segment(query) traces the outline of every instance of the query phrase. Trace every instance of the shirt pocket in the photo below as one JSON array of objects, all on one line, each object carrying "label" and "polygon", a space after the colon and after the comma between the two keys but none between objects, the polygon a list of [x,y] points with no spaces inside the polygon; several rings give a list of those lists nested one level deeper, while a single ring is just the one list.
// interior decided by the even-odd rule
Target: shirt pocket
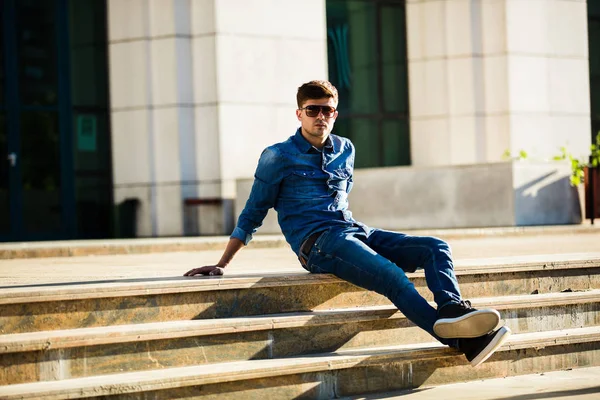
[{"label": "shirt pocket", "polygon": [[326,180],[324,176],[316,171],[304,171],[300,170],[298,171],[294,171],[290,177],[293,189],[296,194],[303,195],[310,197],[321,196],[326,195]]}]

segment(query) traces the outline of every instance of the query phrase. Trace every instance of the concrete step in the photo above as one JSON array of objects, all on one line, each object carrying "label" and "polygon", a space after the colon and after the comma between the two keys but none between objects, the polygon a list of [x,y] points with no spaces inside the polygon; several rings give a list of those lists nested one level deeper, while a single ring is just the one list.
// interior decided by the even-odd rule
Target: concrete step
[{"label": "concrete step", "polygon": [[[128,371],[137,371],[220,362],[278,358],[357,348],[425,343],[433,339],[427,333],[416,327],[392,306],[381,306],[238,318],[165,322],[2,335],[0,339],[0,385],[81,377]],[[504,320],[514,333],[524,333],[585,327],[600,325],[600,289],[591,291],[473,299],[473,305],[478,308],[492,307],[501,311]]]},{"label": "concrete step", "polygon": [[328,399],[365,393],[380,392],[471,380],[476,380],[598,365],[600,361],[600,326],[567,330],[514,334],[498,352],[478,368],[472,368],[463,356],[454,350],[435,343],[423,343],[389,347],[354,349],[309,356],[267,360],[253,360],[97,376],[57,381],[0,386],[0,398],[8,400],[41,398],[58,399],[104,396],[116,396],[129,399],[166,398],[228,399],[251,398],[307,398]]},{"label": "concrete step", "polygon": [[[63,329],[182,320],[223,318],[339,308],[389,305],[389,301],[380,295],[363,290],[329,275],[299,274],[257,275],[213,277],[130,280],[68,284],[33,285],[25,287],[4,288],[0,293],[0,333],[4,334]],[[502,259],[456,268],[463,297],[468,298],[555,292],[566,290],[584,290],[600,288],[600,258],[562,258],[556,255],[552,259],[520,261]],[[432,300],[422,272],[410,274],[417,288],[427,299]]]},{"label": "concrete step", "polygon": [[[0,243],[0,260],[13,259],[36,258],[110,255],[121,254],[135,254],[169,252],[221,250],[225,248],[229,238],[225,236],[207,237],[146,238],[133,239],[95,240],[76,240],[49,242],[34,242]],[[596,234],[600,232],[598,226],[587,224],[576,225],[478,228],[405,230],[402,232],[413,235],[439,237],[445,240],[507,237],[519,237]],[[249,245],[252,248],[276,248],[289,246],[281,234],[269,235],[257,234]]]}]

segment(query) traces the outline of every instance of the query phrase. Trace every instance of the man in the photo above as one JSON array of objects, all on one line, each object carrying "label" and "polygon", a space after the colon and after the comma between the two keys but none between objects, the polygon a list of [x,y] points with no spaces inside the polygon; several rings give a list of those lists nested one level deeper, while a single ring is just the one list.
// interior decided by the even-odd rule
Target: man
[{"label": "man", "polygon": [[[184,276],[205,275],[220,275],[238,251],[249,242],[271,207],[276,209],[282,232],[304,268],[311,273],[330,273],[353,284],[386,296],[407,318],[443,343],[462,351],[473,366],[479,365],[498,349],[510,334],[510,329],[501,325],[499,313],[494,309],[478,310],[471,308],[470,302],[462,300],[455,275],[449,246],[441,240],[433,237],[420,237],[370,228],[354,220],[348,208],[348,195],[353,183],[354,147],[348,139],[331,134],[337,114],[338,94],[336,88],[328,81],[311,81],[298,88],[296,114],[301,126],[294,135],[285,141],[266,148],[259,159],[254,182],[249,198],[219,263],[190,270]],[[405,273],[424,268],[427,285],[433,294],[438,310],[434,309],[416,290]]]}]

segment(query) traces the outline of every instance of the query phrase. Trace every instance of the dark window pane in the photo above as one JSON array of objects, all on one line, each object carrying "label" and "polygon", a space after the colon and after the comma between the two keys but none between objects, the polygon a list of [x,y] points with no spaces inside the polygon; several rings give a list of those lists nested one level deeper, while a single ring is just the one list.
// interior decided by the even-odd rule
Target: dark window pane
[{"label": "dark window pane", "polygon": [[354,118],[350,119],[337,120],[335,130],[336,134],[347,137],[353,142],[356,151],[355,164],[355,168],[360,168],[375,167],[379,165],[379,151],[380,145],[378,133],[377,119],[364,119]]},{"label": "dark window pane", "polygon": [[0,0],[0,104],[4,103],[5,78],[4,66],[5,62],[5,57],[4,36],[4,27],[5,23],[4,18],[5,17],[4,10],[4,1]]},{"label": "dark window pane", "polygon": [[592,119],[592,143],[596,144],[596,137],[599,133],[600,135],[600,118],[596,118],[598,119]]},{"label": "dark window pane", "polygon": [[[3,158],[0,163],[0,234],[8,234],[10,229],[9,186],[9,169],[11,168],[10,163]],[[6,121],[5,114],[0,112],[0,155],[7,155],[8,151]]]},{"label": "dark window pane", "polygon": [[23,214],[24,226],[26,234],[56,232],[60,230],[61,210],[60,188],[61,184],[60,167],[60,139],[58,127],[58,114],[53,112],[24,112],[21,116],[21,139],[22,147],[21,156],[23,199]]},{"label": "dark window pane", "polygon": [[27,105],[56,105],[58,100],[57,69],[56,8],[54,0],[20,0],[16,2],[17,12],[17,46],[19,50],[18,61],[20,94],[22,102]]},{"label": "dark window pane", "polygon": [[600,119],[600,19],[598,20],[590,20],[588,25],[589,33],[589,55],[590,77],[591,115],[592,113],[592,118]]},{"label": "dark window pane", "polygon": [[383,165],[387,166],[406,165],[410,165],[410,148],[408,122],[407,120],[384,120],[382,124],[383,148]]},{"label": "dark window pane", "polygon": [[588,16],[596,18],[600,18],[600,2],[596,0],[588,0],[587,2],[588,12]]},{"label": "dark window pane", "polygon": [[377,62],[376,23],[376,7],[371,1],[365,1],[328,0],[327,8],[329,76],[331,81],[338,89],[340,96],[339,110],[343,113],[353,113],[364,114],[377,112],[379,108],[377,82],[378,66]]},{"label": "dark window pane", "polygon": [[403,114],[408,114],[408,94],[406,50],[406,39],[405,16],[404,7],[400,5],[387,5],[381,7],[381,39],[382,43],[381,47],[382,55],[382,86],[383,110],[386,112],[395,112]]},{"label": "dark window pane", "polygon": [[108,99],[107,92],[107,70],[106,63],[107,55],[106,18],[105,0],[72,0],[69,3],[71,68],[72,100],[74,106],[99,107],[106,108]]},{"label": "dark window pane", "polygon": [[404,1],[394,0],[327,0],[326,4],[328,36],[329,79],[338,88],[340,99],[338,107],[340,114],[337,124],[336,134],[350,138],[357,148],[356,168],[395,165],[405,165],[410,163],[410,153],[408,145],[408,89],[406,43],[406,21]]}]

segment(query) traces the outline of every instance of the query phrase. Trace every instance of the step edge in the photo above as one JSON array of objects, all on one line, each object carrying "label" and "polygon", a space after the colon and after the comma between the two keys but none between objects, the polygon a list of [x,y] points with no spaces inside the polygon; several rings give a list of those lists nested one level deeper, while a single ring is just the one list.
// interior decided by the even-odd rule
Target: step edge
[{"label": "step edge", "polygon": [[[135,287],[122,282],[104,283],[89,283],[84,287],[51,287],[42,287],[34,285],[28,290],[4,287],[0,295],[0,305],[42,302],[79,300],[105,298],[127,297],[224,290],[294,286],[298,285],[331,283],[336,284],[345,282],[331,274],[313,274],[300,272],[296,274],[284,274],[279,276],[241,277],[194,277],[181,279],[175,282],[167,281],[147,281],[135,282]],[[535,262],[519,264],[512,264],[508,267],[496,265],[485,267],[477,267],[457,268],[455,272],[457,276],[543,271],[567,269],[579,269],[600,268],[600,258],[585,260],[572,260],[561,262]],[[420,277],[424,276],[423,272],[412,273],[410,277]]]},{"label": "step edge", "polygon": [[[160,370],[107,375],[48,382],[40,382],[0,386],[0,394],[5,400],[32,398],[44,394],[46,398],[67,398],[121,394],[150,390],[161,390],[170,388],[211,384],[262,378],[328,370],[335,370],[351,368],[359,363],[363,365],[374,365],[393,360],[421,359],[457,356],[457,351],[436,343],[420,345],[417,349],[407,349],[408,346],[376,349],[380,354],[360,354],[348,355],[348,352],[270,360],[257,360],[183,367]],[[582,343],[600,340],[600,325],[592,328],[582,328],[545,332],[546,346]],[[533,342],[530,336],[519,341],[519,336],[528,334],[516,334],[511,336],[499,351],[507,351],[524,348],[529,343],[530,349],[540,342]],[[569,342],[553,340],[570,335]],[[231,369],[238,368],[238,375],[231,374]],[[211,370],[211,374],[202,374],[202,369]],[[363,352],[373,352],[373,349],[362,349]]]},{"label": "step edge", "polygon": [[[334,325],[348,323],[358,323],[388,319],[402,319],[407,318],[392,305],[387,306],[364,307],[281,314],[270,314],[261,316],[182,321],[171,321],[70,329],[66,330],[41,331],[0,335],[0,354],[4,354],[112,344],[214,335],[315,326]],[[554,293],[534,295],[507,296],[511,299],[502,298],[474,299],[472,305],[480,307],[493,307],[500,311],[537,308],[553,306],[564,306],[600,302],[600,289],[582,292]],[[523,301],[528,297],[536,297],[535,301]]]}]

